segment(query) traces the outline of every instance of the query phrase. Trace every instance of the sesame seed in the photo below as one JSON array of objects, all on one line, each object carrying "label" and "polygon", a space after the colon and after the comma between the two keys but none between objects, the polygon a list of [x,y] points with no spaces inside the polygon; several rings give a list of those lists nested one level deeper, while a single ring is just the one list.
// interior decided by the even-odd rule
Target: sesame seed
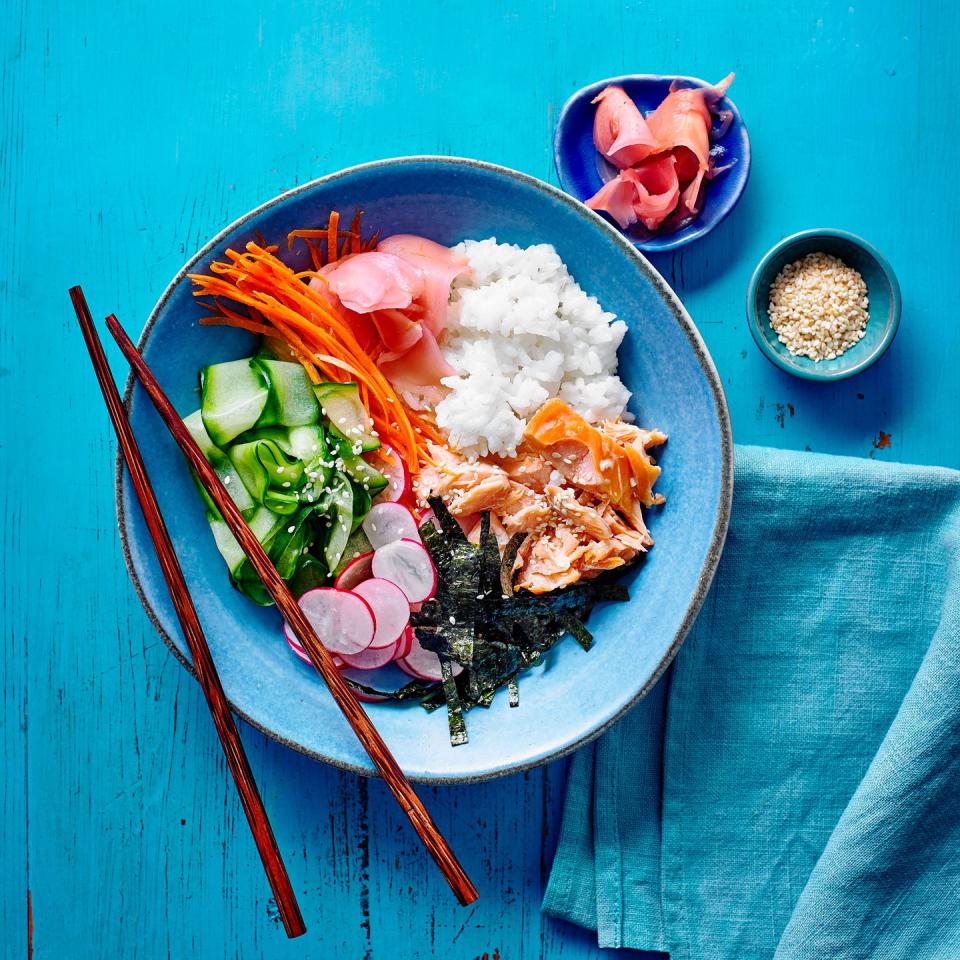
[{"label": "sesame seed", "polygon": [[289,488],[291,485],[291,481],[285,481],[281,484],[283,488]]},{"label": "sesame seed", "polygon": [[837,258],[821,252],[814,252],[786,265],[771,284],[768,308],[769,321],[778,338],[791,353],[817,361],[836,358],[862,339],[869,319],[869,302],[866,285],[860,273]]},{"label": "sesame seed", "polygon": [[291,534],[295,531],[295,527],[296,526],[292,525],[287,528],[287,532]]},{"label": "sesame seed", "polygon": [[223,478],[223,481],[222,481],[224,485],[228,485],[231,481],[232,477],[228,475]]}]

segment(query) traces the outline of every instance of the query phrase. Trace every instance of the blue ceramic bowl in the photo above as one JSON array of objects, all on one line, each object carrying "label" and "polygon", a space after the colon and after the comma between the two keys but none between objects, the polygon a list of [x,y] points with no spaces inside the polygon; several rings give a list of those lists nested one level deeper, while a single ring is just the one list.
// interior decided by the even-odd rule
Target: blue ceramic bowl
[{"label": "blue ceramic bowl", "polygon": [[[900,323],[901,299],[899,284],[890,264],[874,247],[854,234],[838,230],[823,228],[803,231],[787,237],[775,245],[762,259],[752,275],[748,289],[746,306],[748,325],[756,343],[767,359],[790,374],[810,380],[832,381],[850,377],[866,369],[883,355],[895,337]],[[772,283],[784,266],[810,253],[819,251],[838,257],[861,274],[867,286],[869,302],[869,317],[864,338],[836,359],[816,361],[792,354],[778,338],[770,323],[768,312],[769,292]]]},{"label": "blue ceramic bowl", "polygon": [[[678,80],[689,86],[708,87],[713,85],[697,78],[646,74],[634,74],[602,80],[583,88],[571,96],[562,109],[554,135],[555,163],[561,185],[571,195],[582,201],[589,200],[616,171],[597,151],[593,141],[593,126],[596,106],[591,102],[606,86],[620,85],[646,116],[666,98],[672,81]],[[728,131],[715,143],[723,150],[721,163],[735,161],[734,166],[708,182],[703,209],[694,221],[676,232],[641,239],[624,234],[642,252],[663,252],[683,246],[705,235],[724,219],[737,203],[747,183],[751,160],[749,136],[738,109],[730,98],[720,99],[719,109],[732,111],[733,119]]]},{"label": "blue ceramic bowl", "polygon": [[[721,385],[707,351],[679,300],[646,261],[609,224],[555,188],[511,170],[469,160],[424,157],[382,161],[345,170],[290,191],[247,214],[210,241],[176,276],[151,314],[139,346],[176,407],[185,414],[198,407],[197,370],[205,364],[249,355],[255,341],[242,331],[198,326],[200,312],[184,276],[259,235],[280,242],[291,228],[322,224],[331,208],[349,212],[361,203],[370,229],[423,234],[443,244],[489,236],[523,245],[551,242],[584,288],[630,324],[620,355],[621,375],[635,392],[631,406],[641,422],[665,429],[671,437],[662,455],[664,508],[651,512],[650,526],[657,543],[646,562],[626,575],[633,600],[599,607],[589,622],[597,642],[588,654],[570,639],[556,646],[545,666],[520,681],[520,708],[510,709],[505,695],[468,715],[470,744],[451,749],[443,710],[429,715],[415,705],[373,704],[369,712],[407,775],[419,780],[466,781],[490,777],[538,764],[575,748],[606,728],[650,688],[677,650],[705,596],[724,541],[731,494],[731,435]],[[229,698],[239,714],[270,736],[311,756],[365,774],[373,769],[316,673],[289,652],[276,609],[255,607],[229,585],[189,472],[140,387],[128,383],[126,404]],[[118,477],[118,518],[129,567],[145,608],[174,652],[188,666],[186,649],[127,476]]]}]

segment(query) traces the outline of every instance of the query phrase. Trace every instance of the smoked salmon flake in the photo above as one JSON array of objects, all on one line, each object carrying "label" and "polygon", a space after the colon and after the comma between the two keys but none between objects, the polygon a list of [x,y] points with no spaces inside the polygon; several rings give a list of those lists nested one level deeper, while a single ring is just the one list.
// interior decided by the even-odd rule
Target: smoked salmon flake
[{"label": "smoked salmon flake", "polygon": [[519,532],[529,534],[518,552],[515,568],[516,586],[539,595],[625,565],[654,545],[644,522],[642,508],[662,504],[663,497],[652,490],[661,471],[646,451],[666,442],[667,437],[658,430],[647,431],[619,419],[593,425],[557,397],[544,403],[527,424],[517,456],[471,460],[445,446],[430,444],[431,463],[423,467],[413,482],[421,500],[440,496],[471,538],[478,537],[479,512],[489,511],[500,541]]}]

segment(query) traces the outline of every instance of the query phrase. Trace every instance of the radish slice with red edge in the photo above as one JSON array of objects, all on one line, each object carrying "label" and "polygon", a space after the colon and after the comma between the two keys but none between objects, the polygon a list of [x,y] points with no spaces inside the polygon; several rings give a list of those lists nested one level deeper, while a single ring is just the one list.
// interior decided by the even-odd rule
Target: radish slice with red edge
[{"label": "radish slice with red edge", "polygon": [[436,590],[437,580],[436,570],[428,553],[420,542],[404,538],[375,549],[372,564],[373,576],[391,581],[402,590],[411,604],[416,604],[433,596]]},{"label": "radish slice with red edge", "polygon": [[381,703],[390,700],[388,696],[376,694],[370,694],[360,690],[353,689],[354,696],[361,702],[371,704]]},{"label": "radish slice with red edge", "polygon": [[408,508],[398,503],[385,502],[374,505],[362,522],[362,528],[374,550],[405,538],[420,543],[420,537],[415,518]]},{"label": "radish slice with red edge", "polygon": [[372,695],[359,690],[354,689],[353,692],[357,700],[366,703],[374,704],[383,702],[391,698],[382,695]]},{"label": "radish slice with red edge", "polygon": [[376,629],[370,648],[378,649],[396,646],[397,642],[402,636],[409,622],[410,608],[406,595],[397,584],[385,579],[372,578],[363,581],[352,588],[352,592],[364,599],[373,611],[376,623]]},{"label": "radish slice with red edge", "polygon": [[399,501],[409,494],[411,490],[410,474],[403,460],[391,446],[385,444],[372,455],[373,465],[383,473],[387,480],[387,487],[372,500],[374,504]]},{"label": "radish slice with red edge", "polygon": [[[442,673],[440,661],[438,655],[431,651],[425,650],[414,635],[410,653],[396,661],[398,666],[410,675],[418,679],[437,682],[442,680]],[[459,675],[462,671],[462,666],[451,660],[453,677]]]},{"label": "radish slice with red edge", "polygon": [[418,530],[427,522],[431,522],[435,528],[439,529],[439,524],[431,507],[418,505],[412,508],[418,525]]},{"label": "radish slice with red edge", "polygon": [[[351,592],[334,588],[316,588],[305,593],[300,597],[298,604],[323,644],[330,652],[341,656],[354,655],[366,649],[373,640],[376,626],[373,611],[363,598]],[[300,644],[290,626],[285,621],[284,629],[288,638]]]},{"label": "radish slice with red edge", "polygon": [[411,652],[413,643],[415,639],[415,634],[412,626],[408,626],[404,632],[403,636],[398,640],[393,659],[398,660],[404,658]]},{"label": "radish slice with red edge", "polygon": [[344,590],[352,590],[360,583],[372,577],[372,563],[373,551],[368,551],[350,561],[343,569],[335,580],[335,587]]},{"label": "radish slice with red edge", "polygon": [[[301,660],[308,665],[313,666],[308,654],[295,637],[285,632],[285,637],[288,645],[293,653]],[[339,668],[345,666],[344,662],[338,655],[334,654],[333,657],[334,664]]]},{"label": "radish slice with red edge", "polygon": [[395,642],[380,648],[370,647],[353,655],[343,655],[342,659],[348,667],[365,670],[373,670],[385,666],[394,659],[398,644]]}]

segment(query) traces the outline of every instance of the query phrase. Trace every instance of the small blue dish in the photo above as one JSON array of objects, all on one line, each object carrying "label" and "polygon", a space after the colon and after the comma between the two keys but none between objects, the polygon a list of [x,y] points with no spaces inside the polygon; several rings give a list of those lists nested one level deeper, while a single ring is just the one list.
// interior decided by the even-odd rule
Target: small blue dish
[{"label": "small blue dish", "polygon": [[[789,373],[809,380],[832,381],[850,377],[868,368],[886,352],[897,333],[901,314],[901,296],[899,284],[890,264],[873,246],[852,233],[828,228],[804,230],[781,240],[763,257],[753,274],[748,288],[746,306],[748,325],[759,348],[772,363]],[[869,304],[869,317],[864,336],[860,341],[835,359],[815,361],[807,357],[793,355],[780,340],[771,325],[768,314],[769,292],[772,283],[784,266],[812,252],[822,252],[836,257],[859,272],[867,285]]]},{"label": "small blue dish", "polygon": [[[582,287],[627,322],[628,330],[619,352],[620,376],[634,393],[629,407],[642,423],[661,427],[670,437],[660,458],[665,506],[649,511],[648,524],[657,543],[644,562],[624,574],[632,601],[600,605],[589,619],[596,643],[588,655],[571,639],[556,645],[537,674],[521,679],[519,709],[510,709],[507,696],[498,695],[489,709],[469,712],[470,743],[452,749],[443,710],[428,715],[418,707],[373,703],[367,709],[406,774],[416,780],[469,782],[524,769],[568,752],[600,733],[648,691],[676,653],[706,594],[724,542],[732,492],[732,443],[723,389],[708,352],[680,301],[650,264],[605,221],[558,189],[505,167],[457,158],[419,157],[380,161],[345,170],[291,190],[248,213],[208,242],[178,273],[151,314],[139,346],[177,409],[185,415],[198,406],[197,371],[203,365],[250,355],[255,339],[240,330],[201,326],[187,273],[205,270],[211,261],[259,236],[278,242],[293,228],[324,223],[330,210],[351,211],[362,203],[368,228],[422,234],[446,245],[494,236],[504,243],[552,243]],[[374,769],[316,673],[293,656],[284,639],[277,609],[255,606],[229,584],[188,469],[141,388],[129,380],[125,403],[229,700],[237,713],[277,740],[312,757],[368,775]],[[117,501],[121,536],[129,569],[146,610],[175,655],[189,668],[186,647],[128,476],[118,465]],[[308,267],[306,253],[281,246],[281,256],[297,270]]]},{"label": "small blue dish", "polygon": [[[593,139],[593,127],[596,108],[592,101],[608,85],[620,85],[645,116],[664,100],[675,80],[688,87],[711,87],[710,83],[693,77],[646,74],[633,74],[602,80],[581,89],[568,99],[559,116],[554,137],[555,164],[560,182],[564,190],[583,202],[593,196],[616,171],[597,151]],[[696,219],[680,230],[660,236],[631,236],[630,231],[622,231],[629,241],[640,251],[657,253],[676,249],[706,235],[729,214],[740,198],[749,177],[751,154],[748,133],[738,109],[728,97],[719,100],[718,108],[732,112],[732,122],[722,137],[715,141],[722,163],[734,162],[733,166],[708,183],[703,208]]]}]

